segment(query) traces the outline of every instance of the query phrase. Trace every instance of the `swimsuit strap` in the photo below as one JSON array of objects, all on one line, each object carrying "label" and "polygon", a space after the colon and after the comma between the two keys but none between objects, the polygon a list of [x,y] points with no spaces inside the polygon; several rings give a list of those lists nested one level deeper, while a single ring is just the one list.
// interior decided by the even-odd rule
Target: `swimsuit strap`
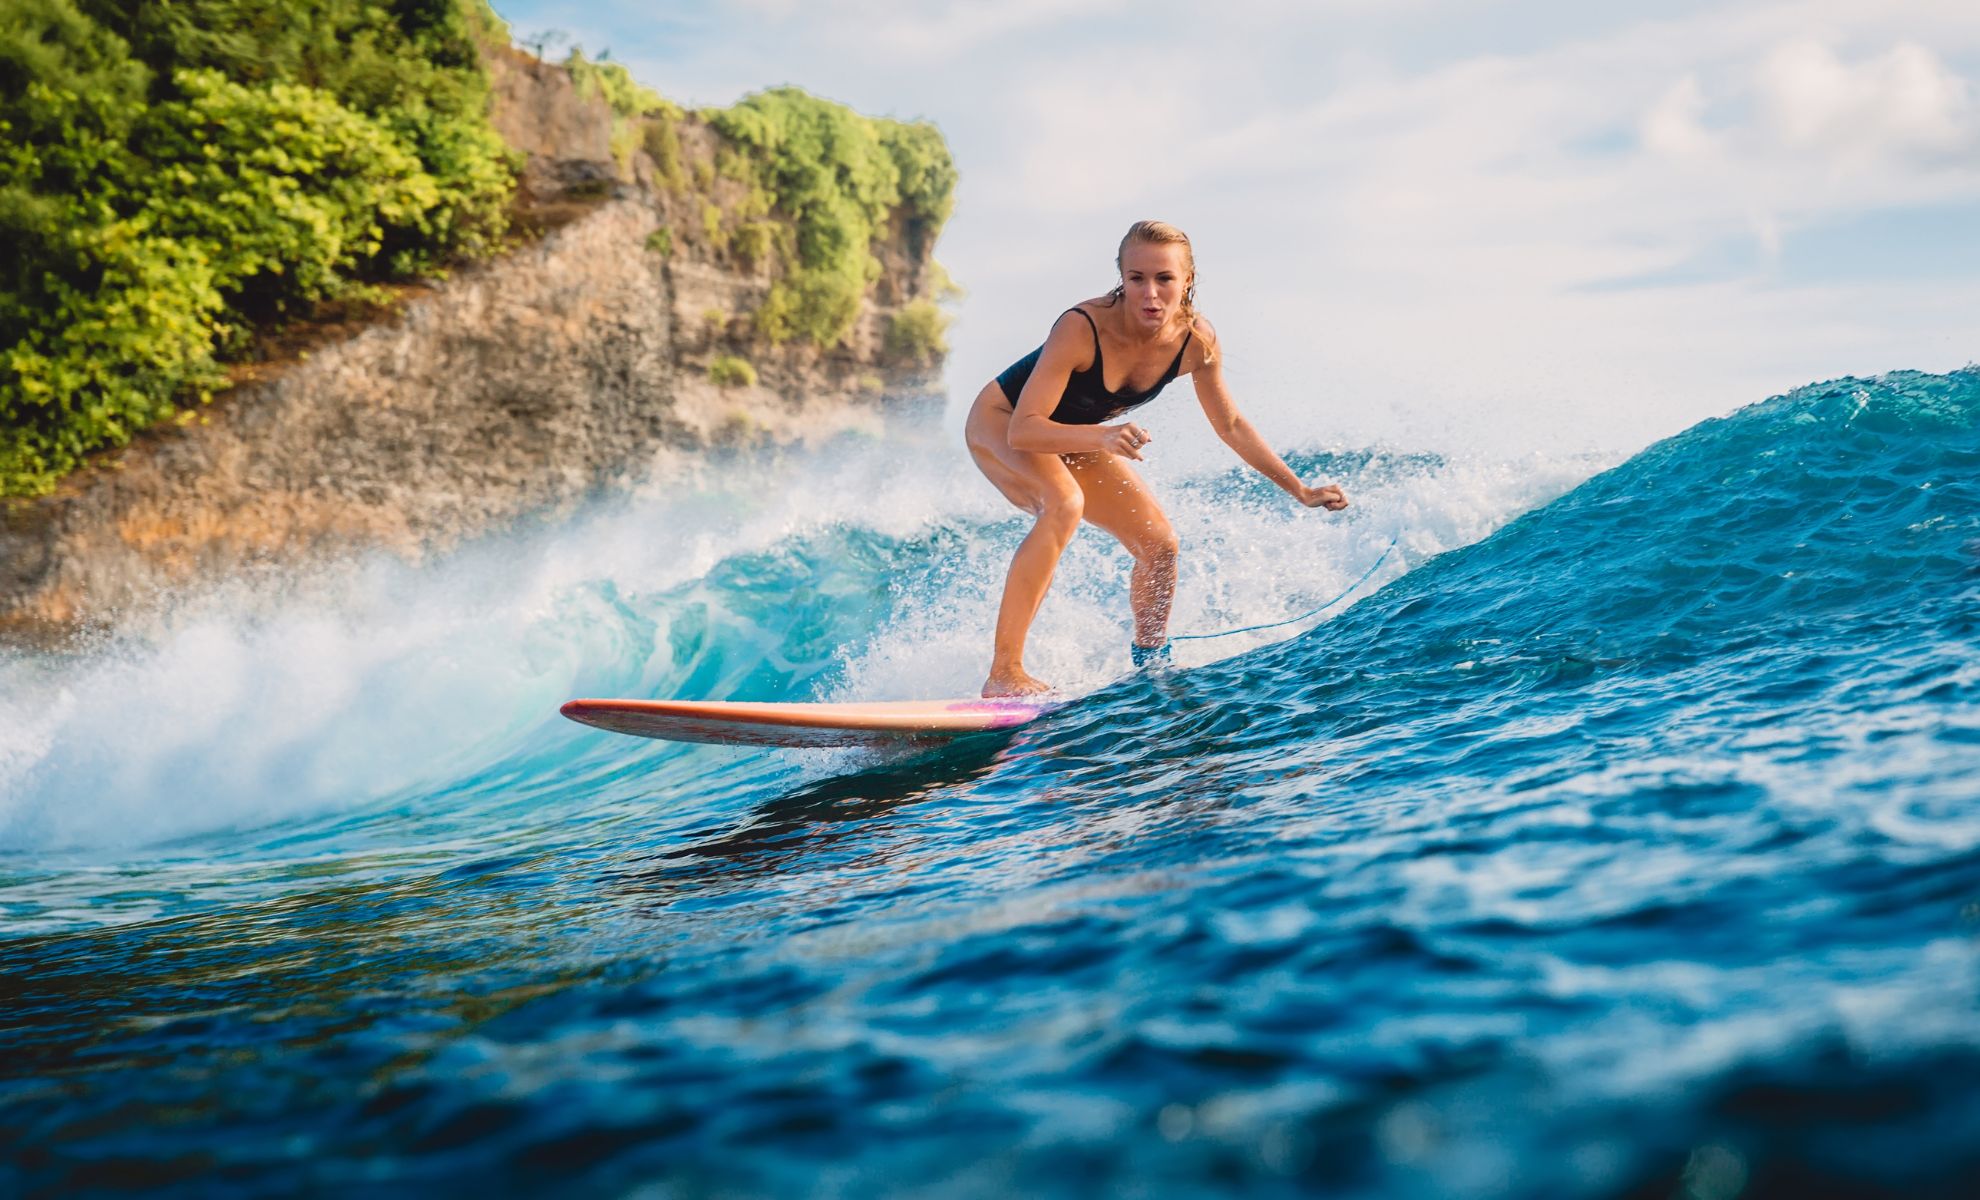
[{"label": "swimsuit strap", "polygon": [[1088,321],[1093,334],[1095,350],[1093,365],[1085,371],[1076,373],[1084,375],[1091,375],[1097,391],[1110,395],[1105,387],[1101,340],[1095,319],[1081,307],[1075,306],[1065,311],[1078,313]]},{"label": "swimsuit strap", "polygon": [[1157,394],[1177,378],[1193,333],[1193,329],[1186,329],[1184,340],[1169,368],[1157,383],[1145,392],[1139,394],[1143,399],[1141,403]]}]

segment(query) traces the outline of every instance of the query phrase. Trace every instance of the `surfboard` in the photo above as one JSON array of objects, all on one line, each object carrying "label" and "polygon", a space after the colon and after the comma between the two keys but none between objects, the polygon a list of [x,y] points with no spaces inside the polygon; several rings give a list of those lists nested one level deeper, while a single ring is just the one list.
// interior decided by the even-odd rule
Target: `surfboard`
[{"label": "surfboard", "polygon": [[1012,698],[858,703],[823,703],[602,699],[573,699],[560,708],[566,718],[609,731],[666,740],[740,745],[809,748],[850,747],[880,748],[928,745],[968,735],[1017,728],[1051,707],[1047,702]]}]

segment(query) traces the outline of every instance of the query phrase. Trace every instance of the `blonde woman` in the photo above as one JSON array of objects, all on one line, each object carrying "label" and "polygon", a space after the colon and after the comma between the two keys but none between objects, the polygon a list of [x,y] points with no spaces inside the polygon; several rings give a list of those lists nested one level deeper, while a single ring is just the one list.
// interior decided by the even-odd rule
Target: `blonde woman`
[{"label": "blonde woman", "polygon": [[1170,523],[1128,460],[1140,461],[1151,436],[1133,422],[1108,423],[1151,400],[1179,375],[1192,375],[1199,402],[1217,435],[1247,464],[1306,506],[1339,511],[1349,503],[1338,486],[1306,487],[1240,413],[1222,375],[1220,345],[1214,328],[1195,310],[1196,272],[1190,241],[1178,228],[1162,222],[1142,220],[1129,229],[1116,254],[1120,281],[1108,295],[1081,302],[1060,316],[1043,345],[1006,369],[974,400],[965,428],[966,443],[979,469],[1014,505],[1037,518],[1009,568],[995,632],[991,670],[981,693],[987,697],[1032,694],[1051,690],[1023,668],[1022,650],[1059,560],[1083,519],[1115,536],[1134,558],[1129,591],[1134,620],[1132,656],[1137,667],[1168,659],[1167,626],[1175,582],[1178,542]]}]

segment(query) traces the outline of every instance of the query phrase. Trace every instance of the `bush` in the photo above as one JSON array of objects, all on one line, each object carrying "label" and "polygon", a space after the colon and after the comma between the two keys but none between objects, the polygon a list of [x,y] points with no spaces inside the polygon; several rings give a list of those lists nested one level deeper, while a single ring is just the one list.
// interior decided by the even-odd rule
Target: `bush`
[{"label": "bush", "polygon": [[722,167],[762,189],[795,224],[794,267],[775,287],[758,315],[759,327],[775,341],[800,335],[821,345],[843,344],[857,317],[859,300],[881,269],[871,245],[898,208],[918,251],[925,250],[950,213],[957,174],[935,127],[866,117],[787,86],[752,95],[731,108],[706,114],[708,120],[737,150],[723,159]]},{"label": "bush", "polygon": [[855,323],[865,288],[865,280],[834,273],[801,271],[774,284],[755,318],[757,331],[776,344],[800,337],[822,346],[842,343]]},{"label": "bush", "polygon": [[115,446],[223,385],[218,355],[244,345],[248,326],[318,298],[372,295],[371,282],[435,269],[453,255],[487,252],[502,233],[516,163],[482,115],[487,92],[471,37],[496,22],[482,0],[432,0],[388,6],[379,0],[187,0],[171,5],[111,0],[11,0],[0,38],[0,237],[11,250],[0,262],[0,495],[38,495],[97,448]]},{"label": "bush", "polygon": [[765,220],[756,220],[745,223],[735,230],[731,242],[732,250],[742,262],[752,268],[766,260],[775,245],[779,228],[776,222]]},{"label": "bush", "polygon": [[264,300],[261,306],[277,312],[291,301],[316,299],[336,292],[348,271],[378,257],[390,229],[408,241],[440,201],[440,188],[405,141],[378,123],[339,104],[326,93],[298,85],[243,86],[211,70],[179,71],[174,80],[185,100],[153,107],[139,132],[150,161],[150,192],[143,210],[152,233],[201,246],[223,290]]},{"label": "bush", "polygon": [[672,255],[674,246],[672,231],[669,226],[661,225],[648,234],[644,243],[646,250],[668,257]]},{"label": "bush", "polygon": [[917,299],[902,306],[891,318],[885,338],[885,349],[888,356],[896,360],[931,365],[948,352],[945,336],[949,318],[934,302],[926,299]]},{"label": "bush", "polygon": [[728,249],[728,234],[724,224],[724,212],[718,205],[704,201],[701,206],[700,213],[703,233],[709,244],[718,252]]},{"label": "bush", "polygon": [[967,295],[966,290],[957,283],[940,262],[930,259],[924,273],[924,291],[939,301],[959,301]]},{"label": "bush", "polygon": [[725,355],[716,357],[709,365],[707,372],[710,381],[721,387],[746,387],[755,385],[758,376],[752,364],[744,358]]},{"label": "bush", "polygon": [[667,112],[652,114],[646,121],[642,133],[642,145],[655,165],[658,179],[667,190],[678,193],[686,190],[688,184],[678,132],[678,116]]}]

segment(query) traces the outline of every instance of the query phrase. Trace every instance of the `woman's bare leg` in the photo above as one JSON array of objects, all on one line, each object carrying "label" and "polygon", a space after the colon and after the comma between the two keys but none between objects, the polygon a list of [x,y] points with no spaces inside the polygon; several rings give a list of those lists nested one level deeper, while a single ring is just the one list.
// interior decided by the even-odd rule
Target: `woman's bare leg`
[{"label": "woman's bare leg", "polygon": [[1019,694],[1049,690],[1049,686],[1026,673],[1022,663],[1023,646],[1048,590],[1058,562],[1079,525],[1081,504],[1076,486],[1066,496],[1057,498],[1045,508],[1015,553],[1007,575],[995,631],[991,669],[983,692],[985,696]]},{"label": "woman's bare leg", "polygon": [[1107,453],[1069,455],[1063,460],[1084,494],[1084,518],[1116,537],[1134,558],[1130,581],[1130,600],[1134,618],[1134,643],[1148,648],[1164,644],[1175,589],[1179,544],[1172,527],[1153,495],[1125,460]]},{"label": "woman's bare leg", "polygon": [[1082,490],[1058,455],[1014,450],[1008,444],[1009,406],[994,382],[978,396],[966,424],[965,437],[973,458],[988,479],[1016,506],[1035,515],[1036,522],[1015,553],[1005,583],[994,637],[991,670],[981,693],[986,697],[1029,694],[1050,690],[1049,685],[1028,674],[1021,660],[1029,629],[1039,611],[1060,557],[1079,526],[1085,508]]}]

